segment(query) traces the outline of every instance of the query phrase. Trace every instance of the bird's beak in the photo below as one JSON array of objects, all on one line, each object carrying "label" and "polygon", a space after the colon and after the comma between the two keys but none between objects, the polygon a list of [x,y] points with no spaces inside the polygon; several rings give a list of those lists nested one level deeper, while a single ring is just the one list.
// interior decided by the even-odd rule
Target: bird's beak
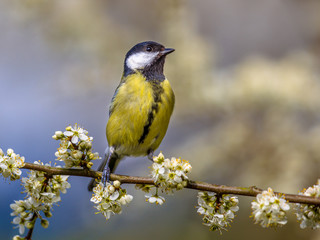
[{"label": "bird's beak", "polygon": [[160,51],[160,53],[163,57],[164,56],[171,53],[175,51],[175,49],[171,48],[165,48],[164,50]]}]

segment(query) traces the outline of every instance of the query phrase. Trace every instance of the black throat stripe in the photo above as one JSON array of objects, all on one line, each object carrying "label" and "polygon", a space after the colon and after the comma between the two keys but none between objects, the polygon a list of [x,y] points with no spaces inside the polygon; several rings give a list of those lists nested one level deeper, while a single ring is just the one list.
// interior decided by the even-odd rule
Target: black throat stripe
[{"label": "black throat stripe", "polygon": [[159,103],[161,103],[161,96],[164,91],[162,87],[159,82],[155,81],[149,81],[150,85],[151,84],[153,91],[153,95],[154,101],[150,110],[146,124],[144,125],[144,129],[142,134],[138,142],[141,144],[143,143],[150,131],[150,128],[152,124],[156,113],[158,112],[159,108]]}]

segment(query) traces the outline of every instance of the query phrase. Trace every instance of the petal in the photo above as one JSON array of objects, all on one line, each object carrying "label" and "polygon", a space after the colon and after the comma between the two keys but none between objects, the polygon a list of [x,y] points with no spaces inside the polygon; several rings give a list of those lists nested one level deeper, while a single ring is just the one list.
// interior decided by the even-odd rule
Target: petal
[{"label": "petal", "polygon": [[163,167],[161,167],[158,171],[159,174],[164,174],[165,172],[165,168]]},{"label": "petal", "polygon": [[20,169],[16,168],[15,168],[12,170],[13,174],[20,176],[22,172],[21,171]]},{"label": "petal", "polygon": [[119,193],[120,192],[116,191],[108,198],[113,201],[117,199],[119,197]]},{"label": "petal", "polygon": [[201,214],[205,214],[206,210],[202,207],[201,207],[199,208],[198,208],[197,212]]},{"label": "petal", "polygon": [[152,195],[153,194],[149,193],[144,196],[148,199],[152,196]]},{"label": "petal", "polygon": [[73,132],[69,131],[65,131],[63,134],[68,137],[72,136],[75,134]]},{"label": "petal", "polygon": [[19,231],[20,235],[23,235],[25,231],[25,226],[22,224],[20,224],[19,227]]},{"label": "petal", "polygon": [[281,203],[283,204],[280,204],[281,209],[285,210],[283,211],[288,211],[290,208],[289,204],[285,203]]},{"label": "petal", "polygon": [[71,140],[72,143],[75,144],[77,143],[79,139],[78,136],[74,135]]},{"label": "petal", "polygon": [[15,224],[19,224],[21,222],[21,218],[19,217],[15,217],[12,222]]},{"label": "petal", "polygon": [[153,197],[151,197],[147,200],[151,203],[155,203],[157,200],[157,198],[152,196]]},{"label": "petal", "polygon": [[0,170],[2,167],[3,170],[7,169],[7,165],[3,163],[0,163]]},{"label": "petal", "polygon": [[160,206],[161,205],[165,202],[161,199],[159,198],[158,197],[157,202]]},{"label": "petal", "polygon": [[132,201],[133,197],[132,195],[125,195],[126,204],[127,203],[128,203]]},{"label": "petal", "polygon": [[254,218],[257,220],[259,220],[261,215],[262,215],[262,212],[260,211],[258,211],[254,214]]},{"label": "petal", "polygon": [[86,141],[88,138],[89,137],[84,134],[79,134],[79,138],[83,141]]}]

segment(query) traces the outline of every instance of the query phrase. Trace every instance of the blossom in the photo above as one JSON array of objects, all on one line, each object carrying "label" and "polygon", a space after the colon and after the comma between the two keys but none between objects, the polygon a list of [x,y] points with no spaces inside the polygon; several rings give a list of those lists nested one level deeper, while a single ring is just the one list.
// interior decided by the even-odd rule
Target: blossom
[{"label": "blossom", "polygon": [[1,148],[0,151],[0,174],[1,174],[6,178],[10,177],[10,180],[15,180],[19,179],[22,172],[21,172],[20,168],[24,166],[24,164],[25,158],[20,156],[19,154],[15,154],[13,150],[12,149],[8,149],[7,151],[7,155],[4,155],[4,154]]},{"label": "blossom", "polygon": [[226,230],[226,226],[227,228],[233,220],[235,216],[235,212],[239,211],[238,202],[238,198],[234,196],[226,195],[227,194],[220,195],[210,192],[204,192],[200,191],[198,194],[198,204],[197,208],[198,208],[197,212],[203,216],[204,225],[208,226],[211,231],[219,230],[221,234],[221,230]]},{"label": "blossom", "polygon": [[257,195],[256,199],[251,204],[252,212],[255,223],[260,223],[261,227],[265,227],[283,225],[287,223],[286,212],[291,208],[283,196],[279,196],[275,195],[272,189],[268,187],[268,190],[261,193]]},{"label": "blossom", "polygon": [[119,198],[119,202],[123,205],[125,205],[131,202],[133,198],[131,195],[125,194],[127,195],[123,195],[123,196]]},{"label": "blossom", "polygon": [[19,217],[15,217],[13,220],[13,223],[18,225],[19,229],[19,234],[22,234],[20,235],[24,234],[25,230],[25,223],[26,223],[25,219]]},{"label": "blossom", "polygon": [[107,182],[105,186],[101,181],[100,183],[96,185],[97,186],[93,188],[93,194],[92,196],[91,201],[97,205],[93,206],[99,211],[96,213],[102,213],[105,217],[107,221],[110,218],[112,214],[121,214],[123,205],[126,205],[131,202],[133,198],[130,194],[126,194],[126,190],[121,188],[120,186],[120,182],[118,181],[114,181],[113,184]]},{"label": "blossom", "polygon": [[[297,218],[300,223],[300,228],[304,229],[305,228],[309,227],[313,229],[319,229],[320,227],[320,207],[315,205],[310,205],[297,203],[295,209]],[[319,179],[316,185],[314,185],[305,190],[301,193],[298,194],[303,195],[313,197],[320,197],[320,179]]]},{"label": "blossom", "polygon": [[90,138],[87,136],[88,132],[82,128],[81,128],[76,124],[75,123],[74,127],[68,126],[70,127],[67,127],[65,132],[63,134],[66,136],[71,138],[71,142],[74,144],[77,144],[80,138],[81,141],[86,141]]},{"label": "blossom", "polygon": [[155,203],[161,205],[165,202],[165,198],[161,196],[160,196],[157,194],[147,194],[146,196],[145,194],[146,200],[147,201],[150,203]]},{"label": "blossom", "polygon": [[166,158],[166,160],[161,152],[158,156],[154,157],[154,162],[151,167],[151,175],[153,179],[156,186],[167,193],[171,193],[175,190],[179,190],[186,186],[188,178],[187,175],[192,169],[191,165],[186,161],[179,158],[172,158],[170,159]]},{"label": "blossom", "polygon": [[15,235],[13,238],[13,240],[24,240],[25,238],[18,235]]},{"label": "blossom", "polygon": [[[52,206],[61,200],[60,193],[66,193],[66,189],[71,187],[67,181],[69,176],[64,176],[56,175],[52,177],[47,177],[45,173],[40,171],[31,170],[28,174],[28,177],[22,178],[22,184],[27,195],[27,198],[24,200],[18,200],[13,202],[10,206],[13,211],[10,216],[14,216],[13,223],[14,224],[18,225],[20,234],[24,234],[25,228],[33,228],[35,221],[35,216],[41,219],[41,225],[46,228],[50,222],[43,217],[50,217],[52,216],[51,212]],[[43,165],[43,163],[38,162],[34,162],[34,164]],[[52,166],[49,164],[45,164],[45,166]],[[16,239],[19,239],[18,236],[16,236]]]},{"label": "blossom", "polygon": [[[67,181],[69,176],[56,175],[50,178],[46,177],[44,172],[31,170],[28,174],[28,178],[22,178],[22,183],[28,196],[32,197],[40,201],[45,204],[50,205],[60,201],[60,192],[66,193],[66,189],[71,187]],[[42,165],[44,164],[36,161],[35,160],[34,164]],[[52,166],[48,162],[45,166]],[[61,166],[56,166],[59,167]]]},{"label": "blossom", "polygon": [[[154,182],[154,185],[144,184],[136,184],[136,188],[150,194],[145,195],[146,201],[150,203],[154,203],[162,205],[166,199],[158,194],[158,188],[163,192],[172,193],[176,190],[180,190],[184,188],[187,184],[188,179],[187,175],[192,169],[191,165],[186,161],[179,158],[174,158],[169,159],[164,157],[164,156],[160,151],[159,155],[153,158],[153,163],[151,167],[151,172],[150,174]],[[156,189],[154,194],[149,193],[152,189]]]},{"label": "blossom", "polygon": [[98,152],[92,152],[92,145],[93,137],[88,136],[88,132],[84,129],[75,124],[73,127],[71,126],[66,127],[66,131],[62,132],[63,131],[56,131],[52,138],[56,140],[60,140],[60,146],[57,150],[55,154],[56,160],[60,161],[64,161],[66,168],[76,167],[80,167],[91,168],[92,164],[91,161],[100,158]]}]

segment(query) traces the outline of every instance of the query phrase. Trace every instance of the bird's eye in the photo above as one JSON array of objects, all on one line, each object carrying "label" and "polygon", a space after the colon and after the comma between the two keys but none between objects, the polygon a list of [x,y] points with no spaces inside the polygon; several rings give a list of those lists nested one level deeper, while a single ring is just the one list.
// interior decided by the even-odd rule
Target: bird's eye
[{"label": "bird's eye", "polygon": [[147,52],[151,52],[153,49],[152,47],[148,46],[146,49]]}]

